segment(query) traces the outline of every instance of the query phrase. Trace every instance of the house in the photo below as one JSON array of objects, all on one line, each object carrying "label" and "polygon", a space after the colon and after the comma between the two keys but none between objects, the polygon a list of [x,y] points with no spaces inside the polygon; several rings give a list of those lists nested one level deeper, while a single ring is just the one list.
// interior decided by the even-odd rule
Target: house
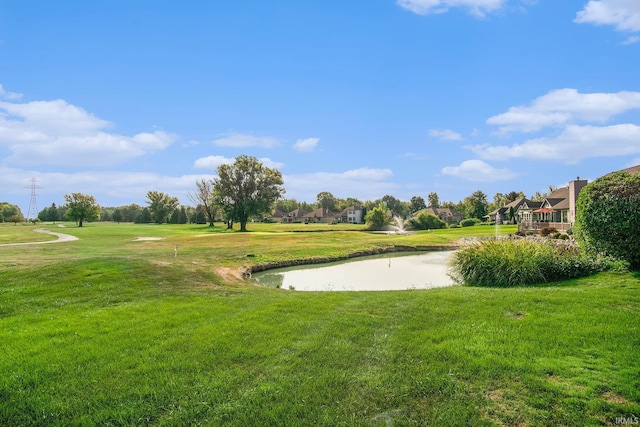
[{"label": "house", "polygon": [[429,213],[436,216],[442,220],[448,223],[458,223],[464,218],[463,215],[450,208],[438,208],[428,207],[428,208],[420,210],[412,214],[412,218],[424,212]]},{"label": "house", "polygon": [[264,218],[265,223],[266,222],[281,222],[283,217],[286,216],[286,213],[277,209],[269,216]]},{"label": "house", "polygon": [[[516,213],[518,210],[527,200],[526,198],[519,198],[510,203],[491,212],[486,216],[490,222],[496,222],[497,219],[501,223],[513,223],[517,222],[517,218]],[[511,218],[512,212],[513,214],[513,218]],[[528,201],[531,203],[536,203],[532,202]]]},{"label": "house", "polygon": [[284,223],[300,223],[304,222],[304,217],[308,212],[304,210],[298,208],[286,214],[281,217],[281,222]]},{"label": "house", "polygon": [[337,214],[333,212],[326,208],[320,208],[306,214],[302,218],[305,223],[331,223],[336,222],[336,216]]},{"label": "house", "polygon": [[336,215],[335,219],[337,222],[346,223],[359,224],[364,222],[364,214],[365,210],[363,206],[350,206],[345,209],[337,215]]},{"label": "house", "polygon": [[582,180],[578,177],[576,180],[570,181],[568,186],[557,189],[554,191],[541,202],[533,202],[526,199],[516,212],[520,230],[537,230],[544,227],[552,227],[560,231],[566,231],[572,228],[576,218],[576,204],[580,191],[588,184],[588,180]]}]

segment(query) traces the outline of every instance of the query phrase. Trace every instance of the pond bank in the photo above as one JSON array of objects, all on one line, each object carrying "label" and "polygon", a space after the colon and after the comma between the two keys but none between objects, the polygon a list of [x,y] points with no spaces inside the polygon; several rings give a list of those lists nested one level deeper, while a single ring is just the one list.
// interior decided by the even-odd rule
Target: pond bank
[{"label": "pond bank", "polygon": [[314,257],[310,258],[285,260],[266,262],[246,267],[242,273],[243,278],[249,278],[254,273],[272,269],[295,266],[329,263],[367,256],[399,252],[419,252],[442,251],[450,251],[459,248],[459,245],[443,246],[421,246],[395,245],[393,246],[379,247],[353,252],[343,256]]}]

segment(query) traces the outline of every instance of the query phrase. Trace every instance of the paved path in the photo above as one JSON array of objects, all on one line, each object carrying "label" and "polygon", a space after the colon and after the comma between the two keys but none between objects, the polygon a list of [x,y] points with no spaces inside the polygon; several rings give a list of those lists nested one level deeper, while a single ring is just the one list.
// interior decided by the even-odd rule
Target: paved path
[{"label": "paved path", "polygon": [[37,229],[33,230],[40,233],[53,235],[59,238],[56,240],[37,242],[12,243],[8,244],[0,244],[0,246],[15,246],[30,245],[43,244],[58,243],[74,241],[79,239],[77,237],[66,234],[53,232],[45,229]]}]

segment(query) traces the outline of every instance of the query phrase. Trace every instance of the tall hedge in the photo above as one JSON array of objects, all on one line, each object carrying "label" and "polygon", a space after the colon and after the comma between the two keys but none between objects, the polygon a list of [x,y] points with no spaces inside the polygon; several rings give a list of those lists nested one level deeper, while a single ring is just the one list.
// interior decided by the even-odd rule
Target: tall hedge
[{"label": "tall hedge", "polygon": [[588,249],[604,253],[628,261],[632,269],[640,271],[640,174],[632,175],[626,172],[617,172],[598,179],[584,188],[580,193],[577,203],[576,223],[574,229],[576,238]]}]

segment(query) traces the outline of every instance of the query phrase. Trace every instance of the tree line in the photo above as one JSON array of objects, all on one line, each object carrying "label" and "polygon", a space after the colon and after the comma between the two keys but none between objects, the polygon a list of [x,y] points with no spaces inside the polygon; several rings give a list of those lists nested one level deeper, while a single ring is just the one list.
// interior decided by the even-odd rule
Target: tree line
[{"label": "tree line", "polygon": [[[77,193],[65,195],[65,204],[61,206],[54,204],[42,210],[37,217],[42,221],[76,221],[80,227],[84,221],[96,220],[120,222],[151,223],[170,223],[181,224],[190,223],[214,225],[215,221],[224,221],[230,229],[235,222],[240,223],[240,229],[244,231],[248,221],[270,216],[274,209],[285,213],[300,209],[307,211],[323,208],[338,213],[351,206],[361,206],[368,212],[383,205],[393,217],[408,218],[413,214],[428,207],[437,208],[450,208],[466,218],[484,219],[489,212],[524,196],[523,192],[496,193],[491,203],[484,192],[477,190],[459,202],[442,201],[436,192],[428,193],[426,201],[422,196],[415,195],[408,201],[403,201],[391,195],[385,195],[379,199],[363,201],[354,197],[340,198],[327,191],[320,192],[313,203],[284,198],[285,191],[281,174],[277,169],[265,167],[256,157],[241,155],[236,158],[234,163],[218,166],[216,178],[197,180],[195,189],[187,195],[195,207],[180,205],[178,199],[160,191],[149,191],[146,196],[146,206],[132,204],[125,206],[101,208],[93,196]],[[0,222],[24,220],[18,207],[4,202],[0,207]],[[549,186],[549,193],[537,193],[531,200],[541,200],[556,188]]]}]

